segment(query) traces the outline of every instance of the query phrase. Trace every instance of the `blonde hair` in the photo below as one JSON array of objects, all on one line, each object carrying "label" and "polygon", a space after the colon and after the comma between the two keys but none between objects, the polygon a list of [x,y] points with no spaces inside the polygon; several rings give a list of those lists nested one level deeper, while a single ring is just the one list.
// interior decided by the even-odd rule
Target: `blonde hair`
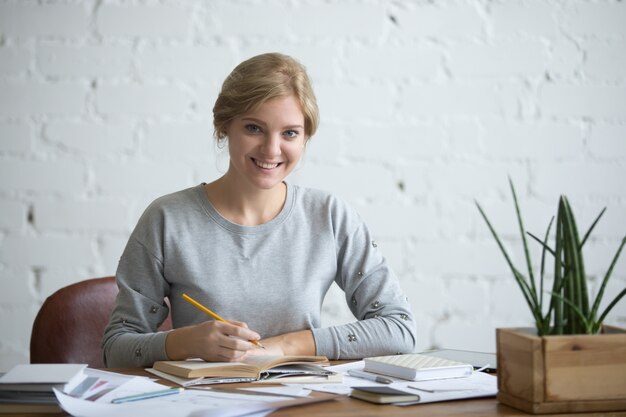
[{"label": "blonde hair", "polygon": [[314,135],[319,123],[319,112],[314,92],[304,66],[291,57],[277,53],[266,53],[251,58],[239,64],[226,78],[213,108],[215,136],[219,141],[226,138],[228,125],[234,119],[239,116],[255,110],[268,100],[273,98],[294,95],[300,103],[305,122],[304,130],[307,139]]}]

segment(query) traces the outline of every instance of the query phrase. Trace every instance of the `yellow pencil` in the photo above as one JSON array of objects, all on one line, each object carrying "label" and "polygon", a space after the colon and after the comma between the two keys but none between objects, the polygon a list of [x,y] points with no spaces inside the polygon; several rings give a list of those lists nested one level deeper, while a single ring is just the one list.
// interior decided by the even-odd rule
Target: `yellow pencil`
[{"label": "yellow pencil", "polygon": [[[210,316],[216,320],[225,322],[227,321],[212,311],[195,300],[183,292],[182,296],[185,300]],[[258,341],[256,340],[250,340],[250,342],[264,349],[266,348]]]}]

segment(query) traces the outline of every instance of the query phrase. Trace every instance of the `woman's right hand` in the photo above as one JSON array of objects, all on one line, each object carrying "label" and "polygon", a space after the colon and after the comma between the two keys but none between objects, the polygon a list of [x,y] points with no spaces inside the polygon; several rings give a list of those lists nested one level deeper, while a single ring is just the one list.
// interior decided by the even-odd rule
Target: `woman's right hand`
[{"label": "woman's right hand", "polygon": [[260,340],[260,335],[249,329],[246,323],[232,320],[224,322],[215,320],[216,321],[207,321],[200,324],[179,328],[168,332],[165,345],[167,355],[170,360],[182,360],[190,358],[200,358],[206,361],[236,361],[241,359],[248,351],[260,348],[248,340]]}]

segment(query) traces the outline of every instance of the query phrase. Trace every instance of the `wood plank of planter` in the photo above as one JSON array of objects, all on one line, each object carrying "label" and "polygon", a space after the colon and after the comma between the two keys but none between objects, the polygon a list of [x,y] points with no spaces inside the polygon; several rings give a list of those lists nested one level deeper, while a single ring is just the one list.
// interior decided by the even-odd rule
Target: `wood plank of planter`
[{"label": "wood plank of planter", "polygon": [[544,401],[544,391],[543,387],[544,375],[543,349],[540,338],[525,332],[525,329],[497,329],[496,333],[497,343],[497,370],[499,397],[502,392],[508,396],[516,397],[532,403],[540,403]]},{"label": "wood plank of planter", "polygon": [[626,387],[626,347],[624,335],[613,334],[605,334],[599,337],[590,335],[556,336],[544,338],[545,366],[545,401],[604,400],[624,398],[624,387]]}]

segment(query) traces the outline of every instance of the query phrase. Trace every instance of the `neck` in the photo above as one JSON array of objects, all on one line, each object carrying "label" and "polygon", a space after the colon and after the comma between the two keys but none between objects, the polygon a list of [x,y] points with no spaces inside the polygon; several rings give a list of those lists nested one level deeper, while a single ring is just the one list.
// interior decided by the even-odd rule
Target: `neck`
[{"label": "neck", "polygon": [[234,223],[244,226],[254,226],[266,223],[276,217],[280,212],[284,205],[286,197],[286,184],[281,183],[270,189],[264,190],[252,187],[243,187],[239,184],[234,184],[226,174],[224,176],[213,182],[206,185],[205,188],[207,195],[212,204],[221,216]]}]

